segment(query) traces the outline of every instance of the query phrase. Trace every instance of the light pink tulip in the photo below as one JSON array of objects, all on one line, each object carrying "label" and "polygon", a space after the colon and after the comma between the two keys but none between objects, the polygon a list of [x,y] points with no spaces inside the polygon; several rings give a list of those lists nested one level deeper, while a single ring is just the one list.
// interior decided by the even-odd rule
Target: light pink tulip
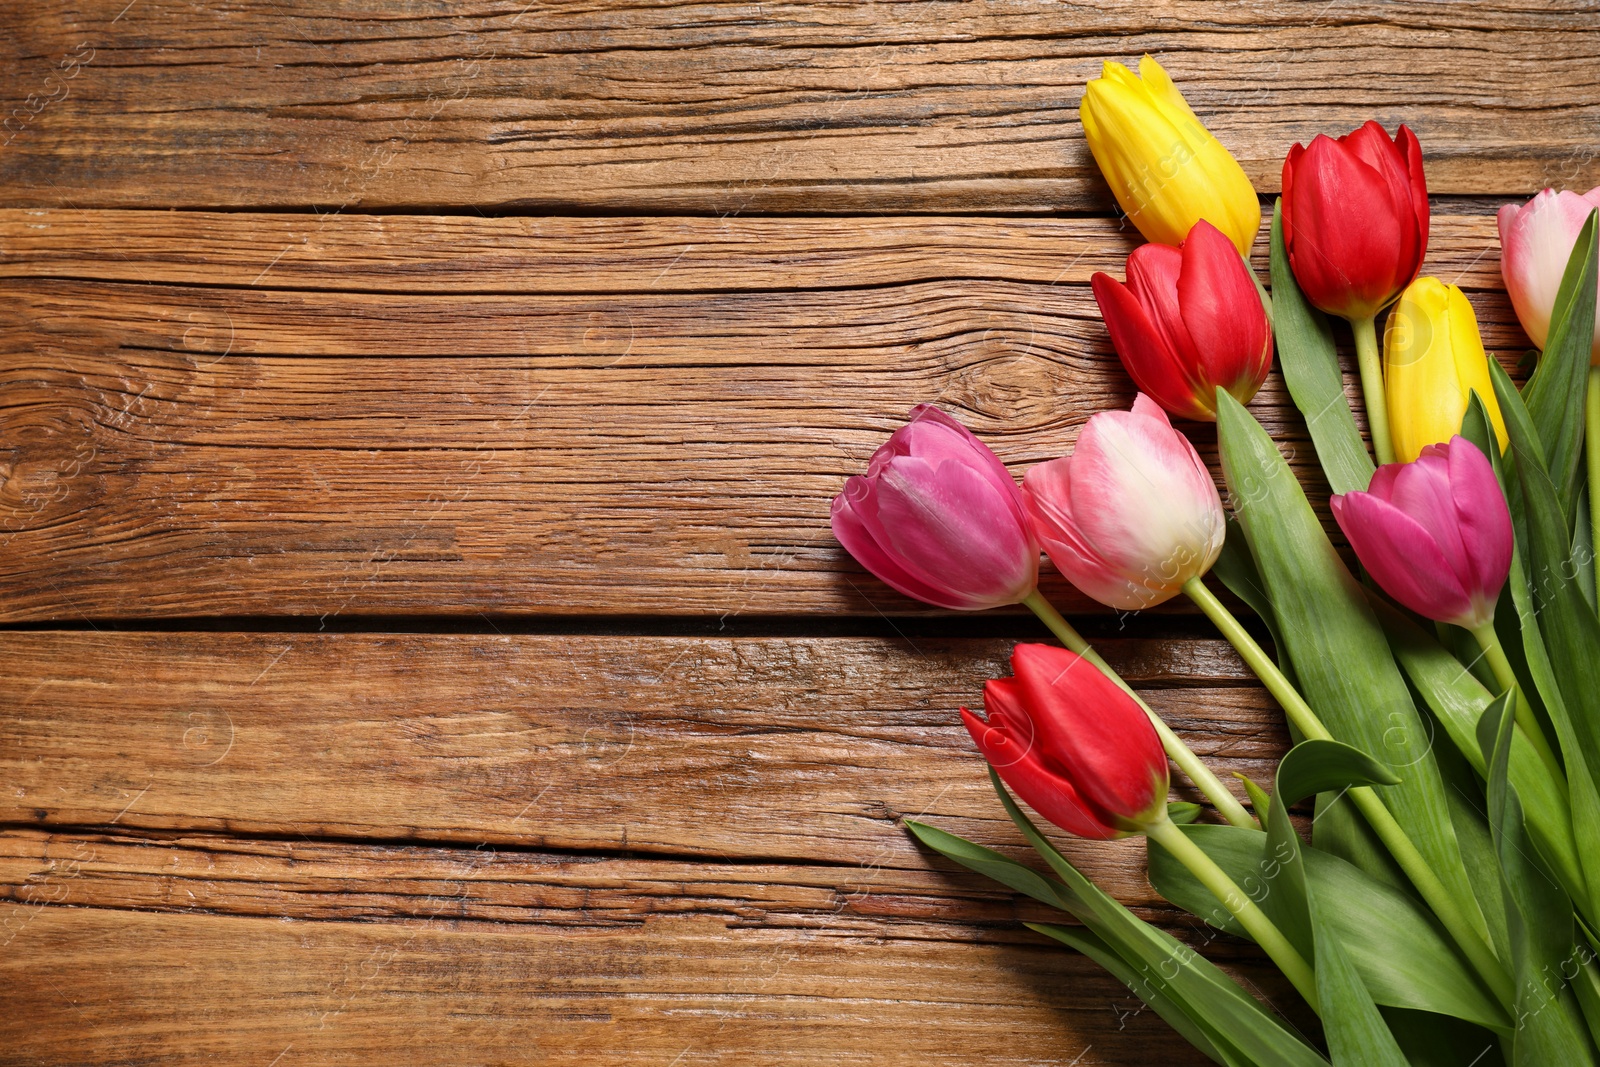
[{"label": "light pink tulip", "polygon": [[1510,569],[1514,534],[1507,503],[1489,460],[1473,443],[1458,435],[1447,444],[1428,445],[1415,462],[1380,466],[1367,491],[1332,496],[1332,513],[1367,571],[1383,590],[1404,606],[1428,618],[1476,630],[1492,620],[1495,606]]},{"label": "light pink tulip", "polygon": [[[1524,205],[1506,204],[1498,212],[1498,226],[1502,250],[1502,274],[1518,317],[1529,338],[1541,350],[1546,346],[1552,311],[1559,285],[1580,231],[1591,212],[1600,207],[1600,186],[1582,195],[1569,191],[1542,190]],[[1600,318],[1597,318],[1590,361],[1600,366]]]},{"label": "light pink tulip", "polygon": [[1224,515],[1215,482],[1188,440],[1172,427],[1163,408],[1141,393],[1130,411],[1105,411],[1093,416],[1080,434],[1073,455],[1032,467],[1023,481],[1023,498],[1035,532],[1055,566],[1084,593],[1113,608],[1131,610],[1154,606],[1176,595],[1188,579],[1205,574],[1220,553],[1225,534]]},{"label": "light pink tulip", "polygon": [[998,458],[960,423],[931,405],[918,405],[911,413],[911,420],[873,454],[866,477],[852,476],[832,504],[831,528],[840,542],[866,569],[900,592],[935,606],[973,611],[1020,602],[1036,588],[1040,551],[1026,520],[1017,484]]}]

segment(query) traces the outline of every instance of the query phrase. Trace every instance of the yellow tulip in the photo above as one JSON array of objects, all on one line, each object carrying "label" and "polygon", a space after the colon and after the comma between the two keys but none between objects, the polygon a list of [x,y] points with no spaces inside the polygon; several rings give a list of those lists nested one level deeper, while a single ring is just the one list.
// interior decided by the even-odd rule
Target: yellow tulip
[{"label": "yellow tulip", "polygon": [[1169,245],[1178,245],[1202,217],[1227,235],[1243,255],[1247,254],[1259,230],[1261,213],[1258,196],[1240,165],[1197,118],[1162,67],[1148,55],[1141,59],[1137,76],[1120,63],[1105,62],[1101,77],[1088,81],[1080,106],[1080,118],[1090,149],[1120,206],[1148,241]]},{"label": "yellow tulip", "polygon": [[1488,362],[1472,307],[1460,289],[1431,277],[1419,277],[1402,292],[1389,316],[1384,339],[1384,381],[1395,460],[1410,463],[1430,444],[1447,442],[1459,432],[1473,389],[1483,398],[1502,452],[1506,446],[1507,434],[1489,375]]}]

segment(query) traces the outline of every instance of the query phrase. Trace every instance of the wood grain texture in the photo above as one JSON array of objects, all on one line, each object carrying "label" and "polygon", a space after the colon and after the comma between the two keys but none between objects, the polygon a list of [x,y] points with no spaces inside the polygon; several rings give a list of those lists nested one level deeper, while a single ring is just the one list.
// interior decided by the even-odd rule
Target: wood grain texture
[{"label": "wood grain texture", "polygon": [[[974,427],[1014,469],[1064,453],[1090,413],[1132,400],[1085,282],[1093,267],[1113,268],[1128,244],[1109,222],[1015,221],[985,230],[968,220],[551,220],[386,219],[223,214],[176,216],[9,212],[0,221],[6,276],[0,280],[0,465],[0,618],[22,620],[211,615],[902,613],[924,609],[865,575],[832,541],[827,502],[916,403],[934,399]],[[1512,358],[1525,342],[1497,281],[1492,218],[1439,218],[1429,270],[1473,289],[1488,344]],[[1298,420],[1274,378],[1254,406],[1307,479],[1318,477]],[[1046,588],[1068,611],[1098,608],[1053,576]],[[1213,457],[1213,428],[1193,426],[1197,446]]]},{"label": "wood grain texture", "polygon": [[[948,639],[740,638],[11,631],[0,667],[0,824],[0,980],[9,990],[0,1039],[19,1063],[190,1062],[288,1049],[305,1062],[392,1060],[402,1031],[407,1062],[569,1062],[1034,1063],[1067,1049],[1096,1063],[1199,1062],[1165,1026],[1090,961],[1042,943],[1018,924],[1057,917],[912,844],[897,820],[911,813],[1022,856],[1025,850],[989,792],[953,709],[1003,664],[1009,641]],[[1102,651],[1218,770],[1263,775],[1286,743],[1277,713],[1221,641],[1114,639]],[[1177,914],[1149,889],[1138,842],[1062,842],[1076,863],[1146,917],[1167,925],[1270,999],[1287,995],[1253,950]]]},{"label": "wood grain texture", "polygon": [[1586,188],[1600,179],[1600,83],[1596,77],[1600,32],[1588,3],[1445,5],[1412,2],[1339,5],[1073,3],[1012,2],[588,4],[313,4],[254,0],[217,7],[171,0],[55,0],[18,8],[0,50],[0,196],[6,204],[62,206],[316,206],[385,211],[430,206],[629,212],[1043,212],[1110,208],[1075,117],[1082,86],[1104,59],[1159,55],[1200,113],[1263,191],[1275,191],[1284,152],[1319,132],[1342,133],[1369,118],[1411,124],[1421,135],[1435,192],[1525,195],[1548,183]]},{"label": "wood grain texture", "polygon": [[[0,965],[9,1010],[0,1015],[0,1035],[9,1061],[21,1064],[240,1063],[313,1064],[724,1064],[1038,1064],[1046,1062],[1189,1065],[1207,1062],[1083,957],[1043,945],[978,945],[775,931],[729,931],[715,921],[663,917],[636,929],[543,929],[463,922],[365,923],[162,914],[4,904],[0,920],[16,934]],[[1241,972],[1271,996],[1282,991],[1258,965]]]},{"label": "wood grain texture", "polygon": [[[922,868],[926,858],[898,825],[903,815],[924,817],[984,841],[1021,844],[995,801],[955,710],[978,699],[982,679],[1003,672],[1010,642],[953,639],[703,638],[440,635],[16,632],[0,662],[0,704],[12,709],[0,724],[0,823],[484,843],[514,847]],[[1222,775],[1238,770],[1262,781],[1286,741],[1279,713],[1220,641],[1112,640],[1104,652]],[[1123,888],[1142,880],[1138,851],[1086,847],[1086,863]]]}]

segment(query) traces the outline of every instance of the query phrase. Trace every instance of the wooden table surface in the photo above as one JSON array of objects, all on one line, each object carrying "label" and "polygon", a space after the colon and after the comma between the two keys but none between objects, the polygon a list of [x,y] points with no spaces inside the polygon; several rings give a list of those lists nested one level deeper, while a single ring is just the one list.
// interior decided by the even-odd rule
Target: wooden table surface
[{"label": "wooden table surface", "polygon": [[[918,849],[897,823],[912,814],[1002,848],[1019,846],[955,717],[1019,639],[1043,636],[1029,618],[931,614],[864,574],[830,538],[827,500],[917,401],[941,402],[1018,469],[1066,451],[1090,412],[1131,400],[1086,283],[1132,248],[1083,143],[1075,106],[1101,59],[1157,55],[1267,196],[1290,144],[1373,118],[1419,132],[1436,212],[1427,270],[1469,290],[1491,348],[1512,362],[1526,345],[1499,285],[1493,207],[1545,185],[1583,189],[1600,182],[1600,10],[1589,0],[1542,3],[623,3],[40,0],[0,14],[0,638],[0,1063],[13,1064],[1192,1064],[1200,1058],[1097,966],[1022,929],[1036,909]],[[1192,612],[1112,618],[1051,577],[1045,588],[1215,768],[1266,778],[1286,739],[1277,709]],[[1177,914],[1148,888],[1137,843],[1073,844],[1069,853],[1122,898],[1274,997],[1283,991],[1252,950]],[[1274,378],[1255,408],[1306,471],[1310,449]]]}]

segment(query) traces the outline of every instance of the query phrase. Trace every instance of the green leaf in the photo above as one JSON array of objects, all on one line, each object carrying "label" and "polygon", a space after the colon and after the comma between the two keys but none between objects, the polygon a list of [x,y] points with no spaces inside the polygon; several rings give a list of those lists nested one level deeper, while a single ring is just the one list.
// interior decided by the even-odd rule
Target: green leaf
[{"label": "green leaf", "polygon": [[1500,861],[1515,978],[1517,1026],[1513,1040],[1512,1063],[1517,1067],[1540,1065],[1592,1063],[1594,1054],[1574,995],[1561,975],[1564,964],[1573,959],[1575,927],[1570,904],[1551,878],[1532,857],[1515,788],[1507,781],[1513,724],[1509,694],[1501,694],[1485,713],[1478,729],[1488,767],[1489,822]]},{"label": "green leaf", "polygon": [[997,852],[925,823],[908,819],[903,823],[919,841],[950,859],[992,879],[1011,889],[1047,904],[1076,914],[1083,905],[1066,887],[1037,873],[1030,868]]},{"label": "green leaf", "polygon": [[1192,1045],[1215,1062],[1227,1064],[1247,1062],[1219,1049],[1212,1043],[1203,1026],[1191,1019],[1182,1001],[1168,994],[1164,986],[1156,985],[1146,980],[1100,937],[1085,929],[1030,922],[1023,924],[1028,928],[1075,949],[1094,960],[1118,979]]},{"label": "green leaf", "polygon": [[1225,587],[1255,612],[1267,628],[1272,639],[1279,667],[1293,686],[1297,684],[1278,627],[1276,617],[1242,530],[1235,518],[1229,517],[1226,521],[1226,533],[1223,548],[1210,573],[1222,581]]},{"label": "green leaf", "polygon": [[1086,878],[1047,841],[1014,801],[991,768],[991,783],[1012,821],[1070,891],[1086,908],[1078,917],[1118,951],[1125,961],[1150,981],[1165,981],[1167,994],[1182,1004],[1192,1021],[1204,1027],[1214,1047],[1228,1055],[1233,1050],[1248,1062],[1294,1066],[1327,1063],[1320,1053],[1304,1043],[1215,966],[1165,932],[1143,922]]},{"label": "green leaf", "polygon": [[1329,541],[1293,473],[1259,423],[1225,391],[1218,390],[1219,444],[1230,497],[1269,595],[1303,694],[1334,737],[1390,764],[1403,780],[1377,791],[1453,899],[1471,902],[1473,896],[1451,825],[1442,782],[1430,750],[1432,740],[1365,595]]},{"label": "green leaf", "polygon": [[1257,820],[1264,825],[1268,817],[1270,809],[1270,797],[1259,785],[1245,775],[1236,772],[1233,776],[1242,782],[1251,802]]},{"label": "green leaf", "polygon": [[[1484,775],[1487,769],[1477,735],[1478,724],[1494,696],[1421,627],[1399,611],[1374,596],[1370,602],[1382,625],[1398,662],[1453,744],[1478,775]],[[1582,899],[1586,889],[1564,788],[1551,775],[1520,731],[1513,736],[1509,777],[1524,800],[1524,810],[1533,840],[1562,883],[1576,899]]]},{"label": "green leaf", "polygon": [[1591,515],[1588,486],[1580,482],[1573,537],[1573,558],[1577,571],[1576,582],[1591,610],[1596,610],[1596,585],[1594,549],[1594,531],[1591,527]]},{"label": "green leaf", "polygon": [[[1485,450],[1511,500],[1516,542],[1497,627],[1502,632],[1508,655],[1515,655],[1518,676],[1524,678],[1524,694],[1546,713],[1564,760],[1570,796],[1570,826],[1587,893],[1579,892],[1571,877],[1570,865],[1552,853],[1542,853],[1584,915],[1600,918],[1600,791],[1593,773],[1593,729],[1585,729],[1581,737],[1565,702],[1540,628],[1539,611],[1522,562],[1529,550],[1530,534],[1521,491],[1514,473],[1515,463],[1504,462],[1497,449],[1490,449],[1481,442],[1489,440],[1488,415],[1481,398],[1474,392],[1462,430]],[[1509,398],[1505,410],[1508,427],[1522,444],[1530,466],[1541,461],[1541,447],[1532,434],[1531,419],[1510,381],[1498,364],[1491,360],[1490,370],[1497,394]],[[1536,846],[1552,832],[1544,798],[1527,791],[1529,784],[1519,772],[1519,753],[1523,747],[1514,738],[1509,779],[1517,788]],[[1505,603],[1509,599],[1514,618],[1506,618]],[[1508,459],[1515,461],[1515,444]]]},{"label": "green leaf", "polygon": [[1578,1002],[1592,1041],[1600,1046],[1600,969],[1596,965],[1596,961],[1591,957],[1576,968],[1576,973],[1572,979],[1572,986]]},{"label": "green leaf", "polygon": [[1170,802],[1167,807],[1169,820],[1181,825],[1194,823],[1203,810],[1198,803],[1180,802]]},{"label": "green leaf", "polygon": [[[1317,898],[1329,913],[1326,917],[1377,1003],[1433,1012],[1491,1027],[1509,1028],[1510,1020],[1483,988],[1430,912],[1408,893],[1371,877],[1350,863],[1313,847],[1301,852],[1308,882],[1327,892]],[[1269,841],[1266,832],[1224,825],[1196,824],[1183,832],[1217,862],[1310,959],[1315,955],[1309,934],[1309,917],[1299,919],[1285,898],[1291,895],[1279,882],[1288,851]],[[1217,899],[1168,853],[1156,846],[1149,849],[1150,883],[1164,898],[1217,928],[1244,938],[1248,936]]]},{"label": "green leaf", "polygon": [[1493,378],[1511,441],[1511,453],[1522,488],[1527,523],[1529,578],[1535,615],[1561,701],[1577,734],[1581,752],[1600,753],[1600,686],[1595,683],[1594,664],[1600,656],[1600,620],[1590,611],[1576,583],[1577,572],[1571,557],[1571,545],[1555,488],[1544,467],[1529,415],[1508,378],[1501,371]]},{"label": "green leaf", "polygon": [[1270,270],[1272,283],[1273,323],[1278,363],[1294,403],[1304,417],[1327,480],[1336,493],[1366,489],[1375,470],[1350,409],[1329,321],[1306,300],[1294,277],[1284,243],[1280,202],[1275,202],[1271,230]]},{"label": "green leaf", "polygon": [[1310,740],[1297,745],[1281,760],[1277,773],[1277,787],[1273,795],[1279,802],[1290,805],[1321,792],[1347,789],[1354,786],[1398,784],[1401,779],[1392,769],[1360,750],[1336,740]]},{"label": "green leaf", "polygon": [[1327,891],[1314,881],[1308,882],[1308,896],[1316,938],[1316,976],[1330,1058],[1335,1067],[1410,1067],[1345,946],[1327,913],[1330,901],[1323,896]]},{"label": "green leaf", "polygon": [[1497,1036],[1483,1028],[1466,1025],[1457,1020],[1431,1013],[1384,1007],[1382,1012],[1412,1067],[1506,1067]]},{"label": "green leaf", "polygon": [[1531,421],[1541,443],[1550,478],[1565,515],[1571,518],[1577,510],[1578,486],[1583,454],[1585,383],[1589,367],[1596,309],[1597,268],[1596,213],[1591,212],[1575,243],[1554,302],[1545,351],[1523,394]]}]

